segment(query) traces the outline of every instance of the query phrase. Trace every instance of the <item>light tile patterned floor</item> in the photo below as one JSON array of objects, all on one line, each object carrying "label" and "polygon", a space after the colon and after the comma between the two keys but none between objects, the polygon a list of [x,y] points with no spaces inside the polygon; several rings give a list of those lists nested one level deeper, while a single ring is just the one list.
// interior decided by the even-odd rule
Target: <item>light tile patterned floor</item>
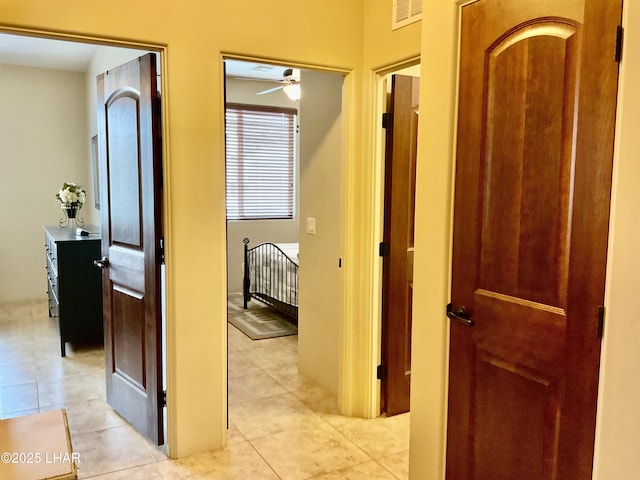
[{"label": "light tile patterned floor", "polygon": [[297,336],[253,341],[231,326],[229,333],[229,440],[227,448],[175,460],[168,460],[164,451],[143,438],[105,403],[103,349],[67,346],[68,358],[60,358],[55,320],[47,317],[46,302],[0,303],[0,419],[63,407],[67,409],[74,451],[80,454],[79,477],[106,480],[185,480],[208,479],[253,480],[270,479],[279,480],[393,480],[408,478],[409,415],[369,420],[345,418],[338,414],[335,398],[297,373]]}]

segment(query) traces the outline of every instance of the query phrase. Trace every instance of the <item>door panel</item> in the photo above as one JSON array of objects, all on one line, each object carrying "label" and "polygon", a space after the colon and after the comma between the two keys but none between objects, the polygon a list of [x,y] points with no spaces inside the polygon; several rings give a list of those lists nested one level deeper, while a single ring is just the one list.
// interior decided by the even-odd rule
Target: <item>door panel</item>
[{"label": "door panel", "polygon": [[159,444],[163,443],[161,336],[160,252],[161,226],[161,166],[159,110],[156,80],[156,62],[154,54],[149,54],[98,76],[98,105],[101,176],[102,255],[108,259],[103,274],[107,402],[142,433]]},{"label": "door panel", "polygon": [[567,247],[568,243],[568,213],[572,155],[573,108],[563,108],[574,104],[576,80],[575,60],[580,53],[576,26],[543,22],[512,33],[496,44],[487,54],[488,66],[486,113],[482,126],[486,130],[485,145],[487,162],[484,167],[484,210],[481,221],[480,287],[484,289],[559,307],[566,302]]},{"label": "door panel", "polygon": [[112,298],[114,311],[113,320],[113,347],[114,369],[117,374],[127,379],[136,387],[144,391],[146,387],[146,377],[144,369],[144,351],[134,347],[144,344],[144,297],[137,292],[118,286],[113,286]]},{"label": "door panel", "polygon": [[419,89],[419,78],[395,75],[392,78],[392,89],[386,128],[384,241],[389,247],[383,259],[383,309],[382,332],[382,361],[386,369],[386,377],[382,379],[381,409],[389,416],[407,412],[410,408],[411,356],[412,303],[413,299],[413,263],[416,165]]},{"label": "door panel", "polygon": [[140,107],[137,92],[124,89],[120,89],[106,101],[109,122],[108,143],[108,151],[110,155],[109,173],[111,229],[112,239],[114,243],[126,245],[130,247],[142,247],[140,213],[142,209],[141,200],[141,170],[139,162],[140,145],[136,136],[129,134],[140,129],[138,114]]},{"label": "door panel", "polygon": [[[611,36],[615,36],[616,11],[587,0],[503,2],[499,0],[482,0],[462,7],[460,89],[454,209],[451,310],[465,309],[473,323],[451,323],[447,467],[447,479],[586,479],[591,477],[600,339],[596,335],[599,306],[603,301],[604,272],[609,201],[613,116],[586,116],[585,105],[598,104],[596,110],[615,111],[616,82],[610,79],[617,66],[605,53],[610,44],[586,49],[596,31],[589,22],[612,23]],[[595,137],[609,147],[598,154],[580,147]],[[602,274],[590,276],[588,283],[578,272],[585,265]],[[587,79],[600,77],[604,70],[610,81],[591,85]],[[585,18],[585,5],[601,12]],[[588,232],[576,226],[593,221]],[[600,201],[586,200],[593,195]]]}]

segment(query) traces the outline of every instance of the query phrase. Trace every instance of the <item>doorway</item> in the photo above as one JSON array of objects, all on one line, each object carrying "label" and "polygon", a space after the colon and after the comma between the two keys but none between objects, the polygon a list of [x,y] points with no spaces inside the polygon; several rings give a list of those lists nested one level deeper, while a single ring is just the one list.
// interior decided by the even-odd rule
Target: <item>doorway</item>
[{"label": "doorway", "polygon": [[[266,115],[275,112],[284,118],[290,109],[294,114],[293,161],[292,171],[278,170],[279,179],[250,185],[246,179],[242,187],[250,198],[252,186],[257,190],[256,196],[262,200],[252,215],[248,206],[244,219],[237,212],[237,206],[244,199],[232,196],[238,188],[239,179],[227,175],[227,225],[228,287],[229,297],[241,298],[245,267],[243,239],[247,239],[249,249],[266,242],[273,243],[282,249],[299,247],[293,258],[298,274],[294,294],[299,319],[293,322],[298,327],[298,362],[289,373],[298,376],[298,371],[336,396],[339,389],[343,282],[342,277],[343,237],[343,168],[341,111],[344,74],[254,61],[225,58],[226,79],[225,92],[228,110],[235,116],[243,115],[242,110],[267,110]],[[281,214],[263,213],[265,201],[277,181],[281,181],[282,175],[289,175],[291,179],[282,182],[280,196],[290,195],[293,206],[284,205]],[[290,100],[282,88],[293,82],[301,89],[301,100]],[[232,161],[231,141],[236,149],[238,138],[228,130],[227,134],[228,150],[227,169]],[[256,299],[248,301],[248,306],[261,305]],[[292,285],[278,287],[293,291]],[[228,129],[237,128],[229,122]],[[275,305],[274,300],[262,299]],[[260,158],[246,161],[260,162]]]},{"label": "doorway", "polygon": [[410,410],[411,348],[413,263],[413,246],[416,154],[419,111],[418,107],[420,64],[398,67],[381,77],[383,96],[382,125],[384,137],[380,136],[380,158],[381,172],[380,197],[385,199],[381,202],[381,240],[379,252],[381,258],[380,351],[380,360],[376,369],[379,382],[379,397],[380,413],[388,415],[404,414]]},{"label": "doorway", "polygon": [[[28,116],[30,111],[27,88],[39,85],[41,95],[34,95],[38,100],[37,111],[40,122],[31,124],[27,132],[13,132],[21,137],[36,134],[40,148],[46,148],[50,155],[35,155],[31,152],[19,151],[27,158],[19,162],[24,169],[16,172],[11,181],[24,177],[30,185],[37,184],[34,190],[41,191],[47,198],[51,197],[50,191],[60,187],[58,177],[83,185],[87,192],[87,200],[80,211],[80,216],[84,218],[87,226],[92,225],[100,229],[100,204],[97,192],[98,174],[90,151],[91,139],[97,134],[96,117],[96,74],[143,55],[147,50],[70,42],[60,38],[33,38],[19,35],[3,34],[3,44],[9,43],[22,53],[12,61],[2,62],[6,73],[14,79],[22,78],[23,82],[13,81],[14,88],[23,89],[17,94],[23,103],[19,106],[23,116]],[[60,210],[56,204],[37,198],[24,204],[23,215],[36,220],[25,223],[19,250],[36,259],[41,271],[41,225],[55,225]],[[66,374],[74,372],[73,359],[62,359],[60,365],[61,379],[68,379]],[[73,344],[70,352],[81,356],[88,355],[93,359],[91,366],[95,368],[95,352],[90,353]],[[32,250],[27,239],[36,236],[36,248]],[[99,391],[104,389],[104,378],[96,380]],[[38,409],[52,406],[38,399]],[[30,233],[31,223],[39,230],[34,236]],[[163,335],[162,348],[164,365],[165,340]],[[62,396],[65,401],[73,401],[72,396]],[[39,174],[47,171],[52,167],[53,173]],[[64,87],[68,81],[73,87]],[[64,122],[59,121],[61,115],[65,118]],[[32,282],[38,285],[39,277]],[[105,363],[103,357],[99,365]],[[161,289],[164,298],[164,285]]]}]

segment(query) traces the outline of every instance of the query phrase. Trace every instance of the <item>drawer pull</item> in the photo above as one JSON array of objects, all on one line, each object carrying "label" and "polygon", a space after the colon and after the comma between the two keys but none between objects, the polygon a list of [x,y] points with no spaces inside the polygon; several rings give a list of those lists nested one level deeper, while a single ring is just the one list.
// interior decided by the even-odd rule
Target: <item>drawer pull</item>
[{"label": "drawer pull", "polygon": [[107,267],[109,263],[107,256],[103,257],[99,260],[94,260],[94,265],[102,269],[107,268]]}]

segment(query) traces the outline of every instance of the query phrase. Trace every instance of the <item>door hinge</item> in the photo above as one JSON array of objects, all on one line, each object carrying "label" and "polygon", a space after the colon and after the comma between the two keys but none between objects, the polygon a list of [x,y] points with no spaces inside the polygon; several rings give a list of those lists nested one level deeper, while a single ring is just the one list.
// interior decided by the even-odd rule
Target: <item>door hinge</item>
[{"label": "door hinge", "polygon": [[390,255],[390,246],[389,242],[381,242],[379,245],[379,256],[381,257],[385,257]]},{"label": "door hinge", "polygon": [[164,238],[160,238],[159,243],[159,250],[160,264],[164,265],[165,263],[165,253],[164,242]]},{"label": "door hinge", "polygon": [[379,380],[385,380],[387,377],[388,373],[388,369],[386,365],[378,365],[377,367],[376,378]]},{"label": "door hinge", "polygon": [[624,30],[622,26],[618,25],[616,28],[616,36],[615,57],[615,61],[619,63],[621,62],[623,45],[623,40]]},{"label": "door hinge", "polygon": [[391,113],[383,113],[382,116],[382,128],[385,129],[391,128],[393,125],[393,114]]},{"label": "door hinge", "polygon": [[598,306],[598,330],[597,332],[598,338],[602,339],[603,338],[604,330],[604,326],[605,308],[602,304],[601,306]]},{"label": "door hinge", "polygon": [[166,407],[167,403],[167,394],[166,390],[164,390],[162,391],[161,402],[161,407]]}]

